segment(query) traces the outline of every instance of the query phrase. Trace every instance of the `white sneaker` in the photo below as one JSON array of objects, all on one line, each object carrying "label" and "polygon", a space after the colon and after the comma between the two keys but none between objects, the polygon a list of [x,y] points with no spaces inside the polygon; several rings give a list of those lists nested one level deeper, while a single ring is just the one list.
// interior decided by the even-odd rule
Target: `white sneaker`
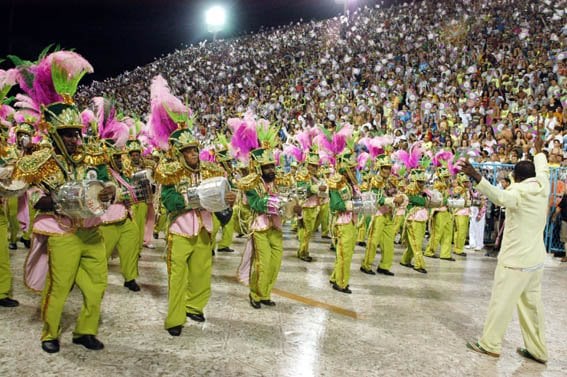
[{"label": "white sneaker", "polygon": [[145,244],[144,247],[150,249],[155,249],[155,246],[154,245],[150,243],[151,244]]},{"label": "white sneaker", "polygon": [[465,249],[471,249],[473,248],[469,245],[465,245]]},{"label": "white sneaker", "polygon": [[477,247],[476,246],[475,251],[479,251],[483,249],[482,247]]}]

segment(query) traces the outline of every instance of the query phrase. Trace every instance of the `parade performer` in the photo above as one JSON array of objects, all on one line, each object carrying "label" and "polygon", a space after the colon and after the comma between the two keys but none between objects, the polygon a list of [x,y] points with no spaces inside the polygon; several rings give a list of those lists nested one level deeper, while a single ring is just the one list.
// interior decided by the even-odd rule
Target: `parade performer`
[{"label": "parade performer", "polygon": [[[21,67],[22,75],[33,79],[33,86],[23,79],[19,83],[21,89],[29,95],[39,109],[43,109],[41,126],[47,130],[54,147],[41,149],[19,160],[14,176],[33,185],[35,190],[31,195],[33,207],[38,211],[33,227],[34,237],[46,238],[49,266],[43,291],[42,310],[41,317],[44,324],[41,338],[43,350],[49,353],[59,352],[60,324],[64,305],[73,285],[77,285],[83,296],[83,306],[73,333],[73,343],[82,345],[93,350],[101,350],[104,346],[96,337],[99,324],[101,302],[107,285],[107,264],[104,243],[98,229],[100,217],[79,218],[66,213],[74,208],[65,208],[58,196],[67,195],[60,187],[72,181],[75,185],[82,185],[81,181],[87,178],[88,168],[83,161],[84,155],[80,142],[82,127],[79,110],[72,104],[72,96],[76,90],[79,81],[85,73],[93,71],[92,66],[78,54],[68,51],[59,51],[48,55],[35,65]],[[111,202],[115,195],[115,187],[107,186],[85,204],[92,211],[101,212],[100,202]],[[35,258],[30,251],[26,265],[26,279],[34,275],[27,262]]]},{"label": "parade performer", "polygon": [[360,270],[365,273],[373,275],[375,274],[372,267],[376,254],[377,247],[380,246],[382,255],[380,264],[376,271],[381,274],[393,276],[395,274],[390,271],[393,262],[394,250],[394,219],[393,214],[396,206],[401,205],[404,201],[404,195],[397,195],[397,182],[391,174],[392,164],[391,158],[387,155],[377,156],[376,165],[379,170],[379,174],[373,176],[370,182],[371,190],[377,195],[379,208],[376,213],[372,218],[369,228],[367,246]]},{"label": "parade performer", "polygon": [[[435,254],[438,247],[441,246],[439,258],[443,260],[455,261],[451,254],[453,231],[453,217],[452,213],[446,205],[441,207],[432,209],[430,216],[430,238],[424,254],[426,257],[437,258]],[[438,167],[436,173],[436,177],[433,188],[442,194],[445,201],[452,195],[451,184],[451,175],[448,169],[443,167]]]},{"label": "parade performer", "polygon": [[139,249],[138,245],[139,239],[139,231],[132,219],[131,206],[141,200],[145,200],[143,193],[138,192],[135,187],[131,185],[128,175],[125,171],[123,159],[126,153],[125,144],[129,135],[129,125],[127,119],[119,120],[114,106],[110,101],[97,96],[93,101],[96,108],[96,128],[98,132],[98,136],[92,143],[94,147],[91,154],[85,158],[85,162],[96,168],[96,175],[91,177],[111,184],[116,187],[116,196],[114,202],[101,217],[102,224],[99,228],[104,240],[107,259],[111,257],[112,252],[116,249],[119,256],[121,272],[124,279],[124,287],[134,292],[139,292],[140,288],[136,281],[138,274]]},{"label": "parade performer", "polygon": [[464,251],[467,236],[469,232],[469,226],[471,210],[472,198],[470,183],[468,176],[462,173],[456,175],[457,186],[454,191],[454,194],[457,198],[464,199],[464,207],[454,209],[454,220],[455,224],[454,237],[454,254],[464,257],[467,255]]},{"label": "parade performer", "polygon": [[[242,119],[234,118],[228,120],[228,125],[232,128],[233,134],[231,145],[238,154],[250,153],[250,161],[254,167],[249,175],[241,179],[238,186],[245,194],[252,213],[252,222],[250,226],[250,235],[238,271],[238,278],[241,282],[248,283],[250,289],[249,302],[254,309],[259,309],[263,306],[274,306],[271,296],[281,265],[283,249],[282,220],[282,214],[284,210],[285,199],[278,190],[278,185],[276,181],[276,160],[273,153],[273,148],[277,143],[277,129],[273,128],[267,121],[255,118],[254,114],[247,112]],[[297,205],[292,204],[296,213],[300,212],[301,208]]]},{"label": "parade performer", "polygon": [[[204,179],[216,176],[224,176],[224,171],[215,165],[199,161],[199,143],[195,136],[190,109],[177,98],[172,95],[166,81],[160,75],[153,79],[151,87],[151,112],[149,126],[149,134],[161,150],[169,150],[170,158],[162,160],[156,169],[156,182],[161,185],[161,199],[169,215],[169,224],[167,247],[168,294],[168,312],[164,328],[173,336],[180,336],[187,317],[198,322],[205,322],[204,309],[209,300],[211,292],[212,248],[211,233],[213,228],[212,213],[202,207],[198,196],[194,195],[196,189]],[[229,191],[224,198],[229,205],[234,203],[235,195]]]}]

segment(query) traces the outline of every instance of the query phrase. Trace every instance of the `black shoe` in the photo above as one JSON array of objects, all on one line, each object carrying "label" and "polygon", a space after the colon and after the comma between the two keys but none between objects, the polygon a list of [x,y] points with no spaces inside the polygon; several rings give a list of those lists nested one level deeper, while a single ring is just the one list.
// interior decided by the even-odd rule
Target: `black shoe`
[{"label": "black shoe", "polygon": [[194,321],[199,322],[205,322],[206,319],[205,318],[203,314],[186,313],[187,317],[188,317]]},{"label": "black shoe", "polygon": [[55,353],[59,352],[60,348],[60,345],[59,340],[55,339],[55,340],[42,341],[42,348],[45,352],[50,353]]},{"label": "black shoe", "polygon": [[277,304],[274,301],[270,300],[261,300],[260,303],[267,306],[274,306]]},{"label": "black shoe", "polygon": [[366,245],[366,242],[357,242],[357,245],[362,247],[366,247],[367,243]]},{"label": "black shoe", "polygon": [[251,306],[255,309],[260,309],[261,307],[261,303],[258,301],[254,301],[251,295],[249,295],[249,301]]},{"label": "black shoe", "polygon": [[124,283],[124,287],[125,287],[134,292],[137,292],[141,290],[139,286],[135,280],[131,280]]},{"label": "black shoe", "polygon": [[153,238],[157,240],[159,237],[159,233],[155,232],[153,234]]},{"label": "black shoe", "polygon": [[439,258],[438,256],[434,254],[432,255],[430,255],[424,254],[425,257],[436,259]]},{"label": "black shoe", "polygon": [[320,237],[323,239],[331,239],[331,237],[327,235],[324,235]]},{"label": "black shoe", "polygon": [[394,276],[396,275],[392,272],[388,270],[378,267],[376,271],[379,274],[381,274],[389,276]]},{"label": "black shoe", "polygon": [[366,268],[360,267],[360,271],[366,274],[373,275],[377,274],[374,271],[365,269]]},{"label": "black shoe", "polygon": [[23,238],[24,237],[20,237],[20,241],[26,248],[30,248],[31,244],[31,241]]},{"label": "black shoe", "polygon": [[545,364],[548,362],[547,361],[539,359],[533,356],[527,349],[523,348],[517,348],[516,351],[517,353],[525,358],[532,360],[541,364]]},{"label": "black shoe", "polygon": [[83,335],[72,339],[74,344],[82,345],[88,349],[93,350],[101,350],[104,348],[104,344],[97,339],[94,335]]},{"label": "black shoe", "polygon": [[344,288],[340,288],[335,282],[332,287],[334,289],[340,292],[348,294],[351,294],[352,292],[349,288],[349,286],[348,286]]},{"label": "black shoe", "polygon": [[181,325],[177,326],[176,326],[167,329],[168,333],[172,336],[180,336],[182,331],[183,326]]},{"label": "black shoe", "polygon": [[455,261],[457,260],[452,257],[448,257],[450,258],[438,258],[441,260],[451,261]]},{"label": "black shoe", "polygon": [[427,271],[423,268],[416,268],[414,267],[413,269],[418,272],[425,274],[427,274]]},{"label": "black shoe", "polygon": [[221,248],[217,249],[217,252],[227,252],[231,253],[235,251],[234,250],[228,247],[223,247],[225,248]]},{"label": "black shoe", "polygon": [[334,281],[330,280],[329,279],[329,283],[332,285],[336,284]]},{"label": "black shoe", "polygon": [[0,299],[0,307],[15,307],[19,306],[19,302],[11,298],[7,297],[6,298]]},{"label": "black shoe", "polygon": [[314,259],[310,256],[299,256],[299,259],[306,262],[312,262],[313,260]]},{"label": "black shoe", "polygon": [[462,257],[466,257],[467,255],[467,253],[465,252],[461,253],[454,253],[454,255],[457,255]]},{"label": "black shoe", "polygon": [[336,251],[336,247],[332,244],[330,246],[330,251],[334,251],[332,252]]},{"label": "black shoe", "polygon": [[414,265],[410,263],[409,264],[405,264],[401,262],[400,261],[400,265],[401,265],[408,268],[414,268]]},{"label": "black shoe", "polygon": [[12,242],[10,242],[8,247],[9,247],[10,250],[16,250],[17,248],[17,244]]}]

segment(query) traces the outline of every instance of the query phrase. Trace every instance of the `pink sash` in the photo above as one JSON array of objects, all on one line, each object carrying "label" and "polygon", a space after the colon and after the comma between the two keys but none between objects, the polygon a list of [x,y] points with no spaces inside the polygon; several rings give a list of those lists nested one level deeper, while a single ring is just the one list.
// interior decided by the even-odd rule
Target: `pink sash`
[{"label": "pink sash", "polygon": [[109,168],[109,169],[111,173],[115,179],[117,181],[124,187],[127,189],[131,197],[132,197],[133,203],[138,203],[135,192],[134,188],[127,182],[122,178],[120,174],[114,171],[113,169]]}]

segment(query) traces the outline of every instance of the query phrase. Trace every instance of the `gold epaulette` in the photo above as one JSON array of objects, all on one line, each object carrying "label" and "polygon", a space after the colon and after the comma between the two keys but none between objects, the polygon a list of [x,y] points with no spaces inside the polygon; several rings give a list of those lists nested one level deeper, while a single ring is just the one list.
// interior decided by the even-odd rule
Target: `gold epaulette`
[{"label": "gold epaulette", "polygon": [[465,188],[459,185],[458,186],[454,188],[453,193],[457,195],[463,195],[465,191]]},{"label": "gold epaulette", "polygon": [[296,173],[295,178],[296,182],[311,182],[311,176],[309,172],[305,169],[301,169]]},{"label": "gold epaulette", "polygon": [[52,153],[52,149],[41,149],[29,155],[24,156],[17,162],[15,171],[14,172],[14,179],[18,179],[30,184],[38,184],[44,181],[52,181],[59,178],[64,174]]},{"label": "gold epaulette", "polygon": [[184,174],[184,169],[179,161],[175,160],[166,160],[157,165],[154,176],[155,181],[159,184],[170,186],[179,183]]},{"label": "gold epaulette", "polygon": [[448,187],[446,183],[439,181],[435,181],[433,185],[433,187],[434,189],[443,193],[446,191]]},{"label": "gold epaulette", "polygon": [[201,161],[200,164],[201,179],[206,179],[214,177],[224,177],[228,174],[227,173],[222,167],[216,164],[208,162]]},{"label": "gold epaulette", "polygon": [[243,191],[247,191],[252,190],[258,186],[262,182],[261,179],[260,175],[259,175],[255,173],[250,173],[252,174],[247,175],[237,182],[237,188]]},{"label": "gold epaulette", "polygon": [[417,195],[421,194],[421,191],[418,185],[414,182],[413,182],[406,186],[406,188],[405,193],[408,195]]},{"label": "gold epaulette", "polygon": [[292,174],[276,174],[276,177],[274,183],[277,187],[278,186],[292,187],[294,182],[294,178]]},{"label": "gold epaulette", "polygon": [[155,170],[157,165],[155,161],[151,159],[144,158],[143,160],[143,164],[145,169],[150,169]]},{"label": "gold epaulette", "polygon": [[370,188],[375,189],[380,189],[384,188],[386,182],[384,180],[380,175],[375,175],[374,177],[373,175],[370,181]]},{"label": "gold epaulette", "polygon": [[327,179],[327,184],[329,188],[329,189],[338,190],[342,188],[346,185],[346,182],[345,177],[338,173],[335,173]]},{"label": "gold epaulette", "polygon": [[107,164],[109,163],[109,159],[108,154],[104,153],[99,153],[101,154],[89,154],[85,155],[84,162],[87,166],[94,167],[102,165]]}]

